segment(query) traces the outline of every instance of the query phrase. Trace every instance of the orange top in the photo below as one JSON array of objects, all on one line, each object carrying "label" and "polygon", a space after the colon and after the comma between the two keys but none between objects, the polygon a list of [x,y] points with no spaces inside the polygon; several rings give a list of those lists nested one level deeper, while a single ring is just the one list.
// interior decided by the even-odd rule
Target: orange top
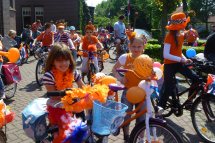
[{"label": "orange top", "polygon": [[185,36],[188,43],[193,43],[197,40],[198,36],[198,34],[196,30],[192,29],[191,29],[187,31],[186,30]]},{"label": "orange top", "polygon": [[54,33],[53,32],[45,33],[45,31],[41,33],[37,38],[38,41],[42,41],[42,46],[50,46],[52,44],[54,36]]},{"label": "orange top", "polygon": [[[0,62],[3,62],[3,59],[1,55],[0,56]],[[1,41],[0,42],[0,47],[4,48],[3,47],[3,45]]]},{"label": "orange top", "polygon": [[[173,34],[169,33],[168,33],[165,38],[164,44],[165,43],[167,43],[171,45],[170,50],[170,54],[176,56],[181,57],[182,55],[182,47],[184,40],[184,35],[182,34],[181,33],[178,37],[178,47],[176,47],[176,46]],[[178,63],[176,62],[178,61],[173,61],[166,59],[164,59],[164,64]]]},{"label": "orange top", "polygon": [[[125,84],[126,89],[127,88],[130,88],[135,86],[139,86],[138,85],[141,80],[141,79],[136,76],[133,72],[127,72],[129,73],[125,73],[125,77],[127,81]],[[126,61],[124,67],[124,69],[131,69],[132,71],[133,67],[133,63],[135,59],[134,57],[133,59],[131,53],[128,53],[127,56]]]},{"label": "orange top", "polygon": [[[87,51],[88,51],[88,46],[92,44],[96,44],[99,43],[99,42],[96,36],[91,36],[89,40],[87,36],[83,36],[85,37],[82,37],[82,50]],[[83,57],[87,57],[88,55],[88,53],[84,52],[83,55]]]},{"label": "orange top", "polygon": [[133,31],[128,29],[126,31],[127,38],[128,36],[130,38],[132,34]]}]

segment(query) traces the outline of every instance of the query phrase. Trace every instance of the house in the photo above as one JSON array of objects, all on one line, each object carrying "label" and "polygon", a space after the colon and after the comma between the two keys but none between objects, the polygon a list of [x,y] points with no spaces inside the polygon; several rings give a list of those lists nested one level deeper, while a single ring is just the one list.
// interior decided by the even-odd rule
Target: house
[{"label": "house", "polygon": [[17,31],[20,33],[25,26],[31,24],[37,20],[38,18],[43,24],[46,22],[50,22],[51,20],[56,21],[62,19],[64,19],[67,23],[68,21],[68,25],[73,25],[77,27],[79,27],[80,18],[79,14],[80,4],[79,0],[17,0],[16,3],[16,7],[17,11],[16,14],[17,20],[16,18],[17,26]]},{"label": "house", "polygon": [[15,0],[0,0],[0,34],[4,36],[5,35],[7,34],[10,29],[16,30],[16,13],[15,4]]}]

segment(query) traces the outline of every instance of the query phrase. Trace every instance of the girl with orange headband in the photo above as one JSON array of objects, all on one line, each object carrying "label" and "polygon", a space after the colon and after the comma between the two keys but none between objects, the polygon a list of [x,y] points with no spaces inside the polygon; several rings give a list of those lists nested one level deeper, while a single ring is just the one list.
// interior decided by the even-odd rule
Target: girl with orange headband
[{"label": "girl with orange headband", "polygon": [[[176,87],[175,74],[178,73],[178,72],[191,79],[193,82],[198,81],[198,76],[183,64],[192,62],[191,60],[186,58],[182,53],[182,47],[184,40],[184,33],[180,30],[184,30],[190,20],[189,16],[188,18],[184,13],[176,13],[171,16],[171,20],[169,21],[169,25],[166,26],[166,29],[170,31],[169,32],[166,36],[164,42],[164,48],[163,52],[164,60],[164,83],[162,87],[162,91],[160,97],[159,106],[163,107],[165,109],[167,101],[170,95],[174,100],[175,98],[173,105],[177,107],[180,104],[178,100],[175,99],[176,97],[177,92]],[[187,107],[192,104],[187,103]]]}]

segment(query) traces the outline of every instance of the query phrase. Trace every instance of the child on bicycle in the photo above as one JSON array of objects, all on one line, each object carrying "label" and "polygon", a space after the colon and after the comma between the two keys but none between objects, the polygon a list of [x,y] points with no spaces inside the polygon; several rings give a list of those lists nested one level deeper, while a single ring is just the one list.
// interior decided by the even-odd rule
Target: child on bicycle
[{"label": "child on bicycle", "polygon": [[[44,84],[47,91],[65,90],[65,89],[74,87],[73,86],[73,81],[77,82],[78,87],[82,87],[84,84],[81,79],[81,76],[75,68],[75,63],[72,56],[70,51],[67,46],[63,43],[55,43],[52,49],[49,54],[46,65],[45,69],[45,73],[43,77],[43,84]],[[67,120],[71,117],[71,113],[67,113],[64,109],[62,109],[58,103],[61,101],[61,97],[52,97],[48,100],[47,104],[48,108],[47,109],[49,113],[48,117],[51,125],[57,125],[59,129],[58,135],[54,138],[54,142],[52,143],[57,143],[62,142],[64,138],[62,133],[67,129]],[[76,115],[82,117],[80,118],[84,119],[84,112],[80,112],[82,113],[76,114]]]},{"label": "child on bicycle", "polygon": [[[144,51],[145,46],[144,44],[144,40],[142,36],[139,37],[135,36],[135,33],[132,33],[131,37],[130,35],[130,43],[129,47],[130,53],[128,53],[121,55],[118,59],[118,60],[114,66],[112,70],[114,77],[115,77],[123,84],[125,84],[125,87],[128,89],[134,86],[138,86],[138,85],[141,80],[139,82],[135,83],[127,83],[128,78],[127,80],[125,77],[121,77],[116,70],[117,69],[123,67],[121,68],[128,69],[133,69],[133,63],[135,59],[136,58],[141,55]],[[133,104],[129,102],[126,98],[126,94],[127,90],[125,90],[122,95],[121,99],[122,100],[120,101],[128,106],[127,112],[132,111],[133,109]],[[129,140],[129,125],[125,127],[123,127],[124,138],[125,142],[128,142]],[[125,120],[129,119],[132,116],[126,115]],[[138,122],[142,120],[141,118],[138,118],[137,121]]]},{"label": "child on bicycle", "polygon": [[[165,109],[167,101],[170,95],[174,99],[176,98],[177,90],[175,78],[175,74],[179,72],[180,73],[189,78],[194,82],[198,81],[198,76],[192,71],[187,67],[184,64],[193,62],[192,61],[192,60],[186,58],[182,53],[182,47],[184,40],[184,33],[180,30],[184,30],[187,24],[190,20],[189,16],[188,18],[184,13],[176,13],[171,16],[170,24],[166,26],[166,29],[170,31],[169,32],[165,37],[163,54],[164,58],[164,83],[161,90],[162,91],[160,95],[159,106],[160,106]],[[173,101],[173,105],[177,107],[180,103],[176,100]]]},{"label": "child on bicycle", "polygon": [[[88,65],[87,67],[88,62],[89,58],[88,60],[88,55],[89,51],[93,50],[94,54],[95,52],[94,56],[95,56],[93,60],[96,70],[97,73],[99,70],[98,65],[98,61],[96,51],[97,53],[97,48],[99,49],[103,49],[103,47],[101,43],[99,41],[96,36],[93,36],[94,26],[92,25],[87,25],[85,28],[85,34],[86,32],[85,36],[82,37],[81,45],[83,52],[83,58],[81,70],[82,72],[82,79],[84,79],[84,76],[87,74],[88,70]],[[90,47],[95,47],[94,49],[88,48]],[[96,45],[97,46],[92,46],[92,45]]]}]

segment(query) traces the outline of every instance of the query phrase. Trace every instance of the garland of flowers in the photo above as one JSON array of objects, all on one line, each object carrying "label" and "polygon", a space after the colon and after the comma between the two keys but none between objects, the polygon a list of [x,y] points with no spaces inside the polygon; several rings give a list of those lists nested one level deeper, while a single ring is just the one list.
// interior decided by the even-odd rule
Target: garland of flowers
[{"label": "garland of flowers", "polygon": [[72,88],[72,83],[74,79],[74,77],[73,72],[69,69],[64,73],[61,72],[55,68],[52,68],[53,76],[54,74],[55,84],[56,90],[65,90],[67,88]]},{"label": "garland of flowers", "polygon": [[[78,88],[73,88],[72,90],[66,91],[66,97],[65,95],[62,99],[61,97],[61,101],[63,104],[63,108],[68,112],[80,112],[86,109],[92,109],[93,105],[93,101],[96,100],[102,103],[105,103],[107,98],[109,89],[107,85],[103,85],[99,84],[97,85],[95,85],[92,87],[88,85],[89,86],[84,86],[82,89]],[[81,100],[73,104],[73,99],[79,99]]]}]

